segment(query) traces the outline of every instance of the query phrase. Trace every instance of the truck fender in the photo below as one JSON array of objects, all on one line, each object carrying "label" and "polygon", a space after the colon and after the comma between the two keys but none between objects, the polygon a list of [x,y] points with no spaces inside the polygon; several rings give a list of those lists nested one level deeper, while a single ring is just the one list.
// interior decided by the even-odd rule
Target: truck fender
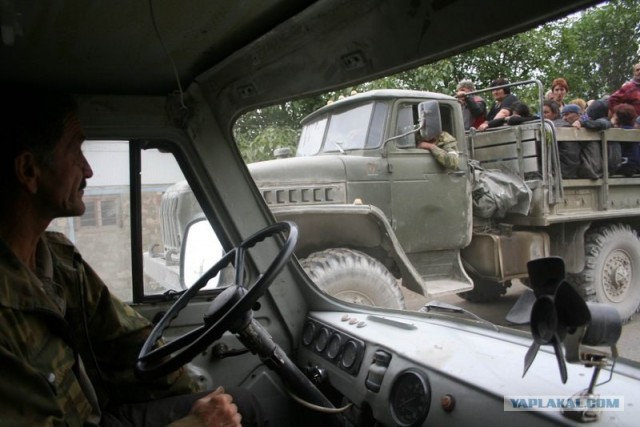
[{"label": "truck fender", "polygon": [[280,206],[272,206],[272,212],[278,221],[288,220],[296,223],[299,230],[299,238],[296,251],[297,258],[306,258],[309,254],[326,249],[345,247],[358,250],[367,254],[381,262],[395,276],[402,279],[403,286],[422,295],[426,295],[420,275],[412,265],[394,233],[392,226],[383,212],[375,206],[358,204],[339,204],[341,205]]}]

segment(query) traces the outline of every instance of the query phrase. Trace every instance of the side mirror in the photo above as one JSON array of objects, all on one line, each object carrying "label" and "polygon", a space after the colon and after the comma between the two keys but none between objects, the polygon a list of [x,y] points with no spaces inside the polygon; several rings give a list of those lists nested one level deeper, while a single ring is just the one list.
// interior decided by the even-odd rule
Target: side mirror
[{"label": "side mirror", "polygon": [[442,129],[439,105],[437,101],[426,101],[418,104],[419,122],[419,128],[421,139],[426,140],[432,140],[438,137],[442,133]]},{"label": "side mirror", "polygon": [[[200,218],[191,222],[186,226],[181,250],[180,263],[180,278],[183,288],[188,288],[217,262],[224,254],[224,249],[221,244],[209,222],[204,218]],[[222,272],[210,280],[203,290],[210,289],[217,287],[224,283],[221,279]]]}]

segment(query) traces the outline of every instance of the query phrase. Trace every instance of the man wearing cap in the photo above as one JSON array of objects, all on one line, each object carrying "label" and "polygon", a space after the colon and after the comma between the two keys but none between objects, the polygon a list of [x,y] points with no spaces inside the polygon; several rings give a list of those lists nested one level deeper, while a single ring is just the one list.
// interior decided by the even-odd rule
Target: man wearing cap
[{"label": "man wearing cap", "polygon": [[573,126],[576,121],[579,122],[582,111],[580,107],[576,104],[567,104],[562,108],[561,112],[561,116],[567,124],[564,126]]},{"label": "man wearing cap", "polygon": [[625,83],[615,92],[608,98],[609,110],[609,117],[613,117],[614,110],[618,105],[626,103],[632,105],[636,112],[636,114],[640,116],[640,63],[638,63],[633,66],[633,78],[629,81]]}]

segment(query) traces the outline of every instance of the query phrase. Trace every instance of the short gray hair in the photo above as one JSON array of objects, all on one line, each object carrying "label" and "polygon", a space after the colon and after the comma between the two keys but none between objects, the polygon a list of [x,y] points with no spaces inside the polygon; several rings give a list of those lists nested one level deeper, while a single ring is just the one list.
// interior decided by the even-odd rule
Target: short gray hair
[{"label": "short gray hair", "polygon": [[467,79],[463,80],[461,80],[458,84],[456,90],[467,89],[470,91],[475,91],[475,87],[472,81]]}]

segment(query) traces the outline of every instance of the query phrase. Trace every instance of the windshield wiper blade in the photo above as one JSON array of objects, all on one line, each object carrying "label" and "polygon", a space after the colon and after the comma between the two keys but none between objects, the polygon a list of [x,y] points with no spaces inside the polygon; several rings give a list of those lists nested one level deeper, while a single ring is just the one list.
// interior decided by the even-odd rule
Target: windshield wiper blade
[{"label": "windshield wiper blade", "polygon": [[434,300],[426,303],[419,311],[426,312],[435,311],[455,313],[460,313],[465,314],[481,322],[491,326],[495,331],[499,332],[499,328],[491,322],[481,317],[470,311],[458,306],[440,301]]},{"label": "windshield wiper blade", "polygon": [[343,142],[338,141],[334,140],[329,141],[334,144],[338,149],[341,154],[347,154],[342,146]]}]

